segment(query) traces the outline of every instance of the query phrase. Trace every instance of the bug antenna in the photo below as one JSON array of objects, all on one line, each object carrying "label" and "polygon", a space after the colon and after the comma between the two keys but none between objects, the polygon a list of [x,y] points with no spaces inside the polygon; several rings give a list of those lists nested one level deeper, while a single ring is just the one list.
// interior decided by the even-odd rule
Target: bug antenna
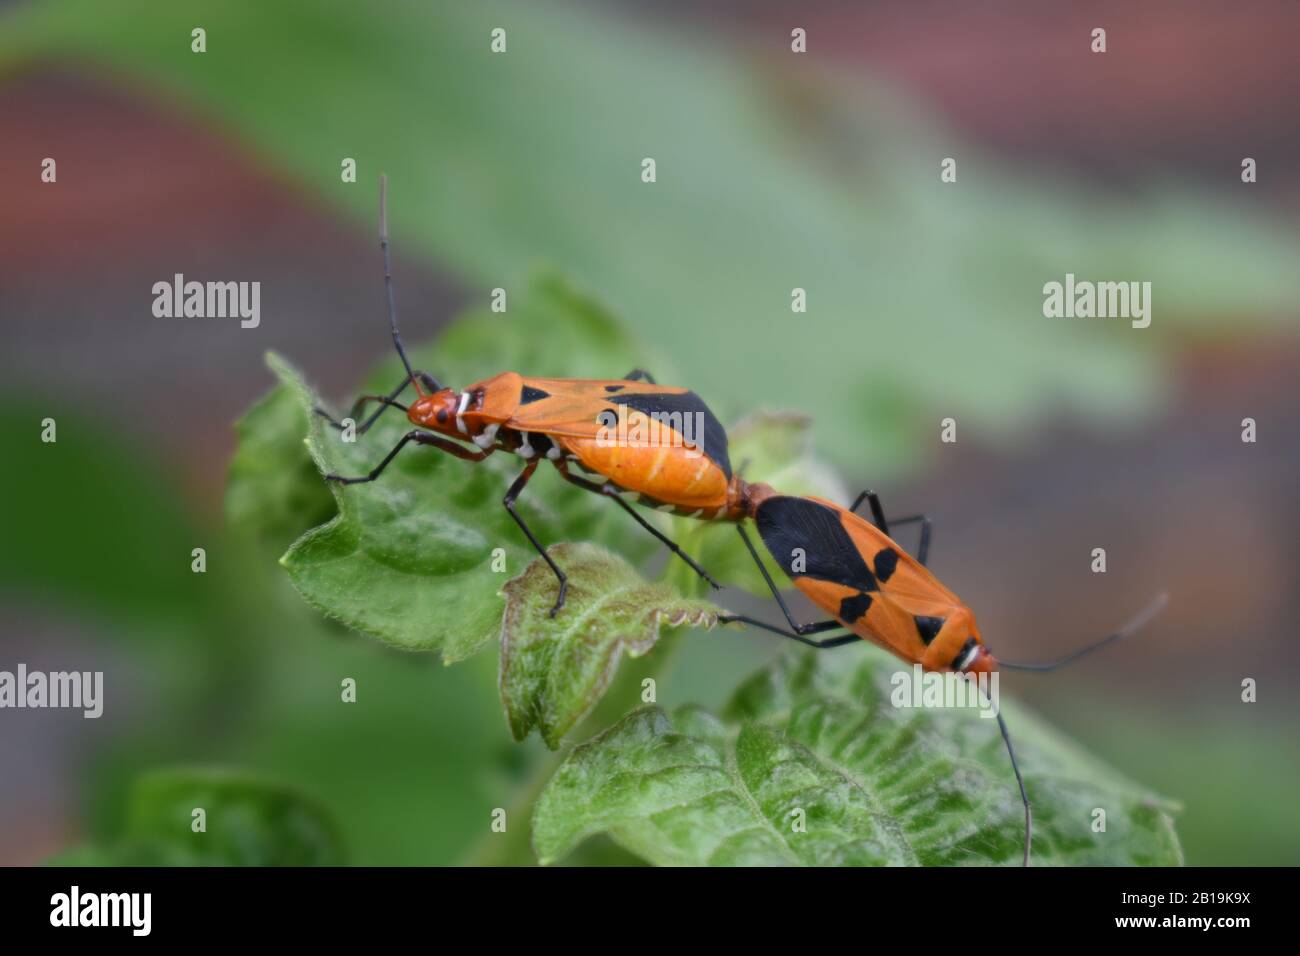
[{"label": "bug antenna", "polygon": [[1062,658],[1047,662],[1010,662],[997,659],[1000,667],[1015,670],[1043,672],[1055,670],[1105,646],[1128,637],[1140,630],[1165,608],[1168,602],[1168,593],[1161,593],[1133,618],[1117,631]]},{"label": "bug antenna", "polygon": [[1017,782],[1024,807],[1025,823],[1025,834],[1024,849],[1022,865],[1029,866],[1032,840],[1032,813],[1023,778],[1017,762],[1006,724],[999,709],[997,716],[998,723]]},{"label": "bug antenna", "polygon": [[388,313],[393,341],[405,368],[409,379],[414,386],[418,394],[424,394],[419,380],[414,372],[404,349],[398,329],[390,260],[386,203],[387,193],[387,179],[385,174],[380,175],[379,240],[383,258],[384,274]]}]

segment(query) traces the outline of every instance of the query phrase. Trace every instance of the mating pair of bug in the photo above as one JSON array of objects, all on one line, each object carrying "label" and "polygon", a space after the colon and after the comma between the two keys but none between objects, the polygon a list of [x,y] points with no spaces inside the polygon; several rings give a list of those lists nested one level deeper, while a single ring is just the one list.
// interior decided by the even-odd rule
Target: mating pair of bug
[{"label": "mating pair of bug", "polygon": [[[720,623],[745,622],[816,648],[832,648],[865,639],[926,670],[979,674],[1000,669],[1051,670],[1137,630],[1165,604],[1163,595],[1120,630],[1060,660],[1033,664],[1000,663],[984,645],[972,612],[926,568],[932,524],[924,514],[895,519],[892,524],[920,523],[920,542],[915,558],[896,545],[878,496],[865,490],[848,509],[821,498],[784,496],[766,484],[748,482],[731,470],[725,430],[700,398],[688,389],[660,386],[639,368],[616,380],[535,379],[507,371],[461,390],[445,388],[429,373],[411,368],[397,326],[387,235],[385,178],[380,179],[380,228],[388,312],[394,344],[407,373],[388,395],[362,395],[351,410],[354,421],[370,401],[382,406],[356,428],[364,434],[389,407],[400,408],[414,426],[366,476],[326,476],[345,485],[374,481],[409,443],[433,447],[468,461],[480,461],[498,451],[513,453],[526,461],[502,502],[560,583],[552,617],[564,608],[567,578],[515,508],[517,499],[543,459],[548,459],[568,482],[611,499],[716,589],[720,584],[674,542],[648,522],[620,495],[635,493],[643,504],[706,520],[733,521],[789,625],[789,630],[745,615],[723,614]],[[831,617],[815,623],[797,624],[743,527],[752,518],[765,547],[797,587]],[[1028,865],[1032,835],[1030,802],[1001,713],[999,725],[1018,784],[1025,814],[1024,864]],[[610,441],[609,434],[615,422],[629,434],[658,434],[655,442]],[[686,420],[703,423],[691,441],[676,424]],[[396,400],[411,385],[418,395],[409,406]],[[865,500],[870,505],[870,522],[856,512]],[[810,636],[837,630],[848,633],[816,639]],[[316,411],[340,427],[323,409]]]}]

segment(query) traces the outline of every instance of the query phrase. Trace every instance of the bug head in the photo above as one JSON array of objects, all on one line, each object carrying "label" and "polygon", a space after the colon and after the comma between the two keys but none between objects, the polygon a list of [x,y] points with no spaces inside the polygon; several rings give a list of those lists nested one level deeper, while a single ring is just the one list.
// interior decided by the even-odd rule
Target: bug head
[{"label": "bug head", "polygon": [[408,410],[408,417],[413,424],[458,438],[478,439],[482,436],[487,436],[484,440],[490,443],[498,427],[509,418],[510,402],[502,402],[499,390],[493,387],[494,379],[463,390],[445,388],[420,397]]},{"label": "bug head", "polygon": [[457,434],[457,416],[462,413],[462,397],[465,393],[448,387],[419,396],[409,407],[407,413],[408,419],[415,425],[434,431]]}]

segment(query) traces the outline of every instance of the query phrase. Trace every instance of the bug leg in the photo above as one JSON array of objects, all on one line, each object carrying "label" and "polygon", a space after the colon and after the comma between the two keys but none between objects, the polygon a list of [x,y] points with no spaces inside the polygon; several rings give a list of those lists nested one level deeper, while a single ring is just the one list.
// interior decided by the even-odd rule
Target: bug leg
[{"label": "bug leg", "polygon": [[874,491],[868,489],[861,492],[855,500],[849,510],[855,513],[864,500],[869,500],[873,521],[880,530],[887,535],[889,534],[889,526],[884,514],[879,497]]},{"label": "bug leg", "polygon": [[804,635],[819,633],[844,627],[837,619],[805,624],[796,623],[767,570],[753,546],[743,527],[738,524],[737,530],[758,567],[773,596],[777,602],[792,630],[786,631],[776,626],[767,624],[745,615],[720,615],[718,619],[721,624],[736,621],[750,624],[810,646],[824,648],[839,646],[859,640],[856,635],[851,634],[815,641],[807,639]]},{"label": "bug leg", "polygon": [[719,583],[678,545],[648,522],[630,505],[615,493],[606,490],[606,486],[588,480],[580,476],[573,475],[562,460],[557,460],[553,463],[565,480],[589,491],[611,498],[625,511],[629,514],[646,530],[672,551],[676,555],[683,559],[696,573],[716,590],[722,588]]},{"label": "bug leg", "polygon": [[[377,402],[385,406],[394,406],[406,411],[408,407],[396,401],[390,396],[370,395],[362,395],[357,398],[349,415],[354,422],[359,412],[370,402]],[[315,406],[313,410],[327,420],[331,426],[342,431],[346,427],[342,422],[334,420],[328,412],[319,406]],[[357,434],[363,434],[366,427],[378,417],[378,412],[369,422],[357,427]]]},{"label": "bug leg", "polygon": [[[861,641],[856,634],[848,634],[817,640],[811,639],[801,634],[772,625],[746,615],[732,614],[726,614],[718,616],[718,623],[723,624],[737,622],[742,622],[796,641],[807,646],[819,649],[827,649]],[[828,630],[843,627],[841,623],[833,620],[810,625],[802,625],[806,633],[816,633],[822,630]]]},{"label": "bug leg", "polygon": [[[360,412],[369,401],[379,401],[383,406],[357,427],[357,434],[364,434],[390,405],[406,411],[406,406],[397,402],[396,398],[407,388],[411,381],[409,377],[404,379],[386,396],[362,395],[354,403],[349,417],[355,420]],[[418,370],[413,373],[429,393],[439,390],[438,382],[427,373]],[[334,420],[328,412],[318,406],[313,410],[326,419],[335,428],[341,430],[345,427],[341,422]]]},{"label": "bug leg", "polygon": [[634,381],[643,380],[651,384],[658,384],[652,375],[643,369],[639,368],[634,368],[623,376],[623,380],[630,381]]},{"label": "bug leg", "polygon": [[405,435],[384,458],[381,462],[366,475],[357,477],[346,477],[331,473],[325,476],[326,480],[332,480],[344,484],[353,484],[369,482],[375,480],[406,445],[413,441],[419,444],[435,447],[463,460],[480,461],[495,449],[481,450],[471,450],[435,435],[423,431],[413,430]]},{"label": "bug leg", "polygon": [[535,471],[540,459],[532,459],[508,490],[503,500],[504,506],[535,548],[550,567],[559,581],[559,590],[556,602],[550,612],[552,619],[564,606],[567,589],[567,577],[546,551],[515,509],[515,501]]},{"label": "bug leg", "polygon": [[927,566],[932,533],[932,521],[926,514],[916,514],[893,520],[892,525],[896,528],[902,525],[917,522],[921,523],[920,537],[916,555],[918,562],[923,566]]},{"label": "bug leg", "polygon": [[[916,556],[919,563],[923,566],[927,565],[932,529],[931,519],[923,513],[893,520],[894,527],[919,521],[921,525],[920,539]],[[883,508],[875,491],[865,490],[857,498],[849,510],[855,513],[864,499],[869,500],[874,523],[885,535],[891,535],[890,526],[884,515]]]}]

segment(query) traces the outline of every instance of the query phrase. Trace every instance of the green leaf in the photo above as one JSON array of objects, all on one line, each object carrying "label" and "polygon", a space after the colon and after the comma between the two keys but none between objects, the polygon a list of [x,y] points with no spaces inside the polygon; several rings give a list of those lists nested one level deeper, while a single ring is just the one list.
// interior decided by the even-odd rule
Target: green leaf
[{"label": "green leaf", "polygon": [[329,519],[335,512],[335,504],[302,440],[308,431],[308,416],[304,409],[301,393],[294,383],[282,381],[237,423],[238,446],[229,471],[225,503],[226,515],[232,526],[282,550],[306,530]]},{"label": "green leaf", "polygon": [[[49,861],[54,865],[281,866],[341,865],[345,857],[332,815],[313,800],[291,788],[243,773],[221,770],[170,770],[151,773],[138,781],[129,797],[127,826],[121,839],[105,846],[89,845],[70,850]],[[203,810],[203,831],[195,832],[195,810]]]},{"label": "green leaf", "polygon": [[[533,821],[535,849],[542,863],[556,861],[586,837],[603,832],[640,857],[658,865],[931,865],[1020,863],[1024,812],[996,723],[971,711],[892,707],[890,675],[903,668],[878,649],[863,647],[832,661],[827,655],[804,650],[786,655],[740,687],[721,719],[689,707],[668,715],[656,707],[640,709],[571,753],[540,796]],[[1174,806],[1133,785],[1017,708],[1007,717],[1035,813],[1034,864],[1101,865],[1178,865],[1183,859],[1172,821]],[[1107,832],[1092,833],[1094,807],[1106,809]],[[805,813],[803,833],[795,828],[797,809]]]},{"label": "green leaf", "polygon": [[[348,486],[328,484],[337,506],[337,517],[300,537],[281,560],[296,588],[315,608],[350,627],[407,650],[439,650],[447,663],[469,657],[497,635],[500,626],[502,573],[519,574],[537,554],[502,505],[503,494],[523,466],[517,458],[500,454],[478,463],[461,461],[434,449],[409,446],[375,482]],[[476,311],[453,321],[434,344],[412,350],[414,364],[435,373],[443,383],[464,385],[505,369],[524,367],[555,376],[618,376],[636,364],[637,349],[619,325],[604,309],[556,277],[543,275],[518,295],[505,316]],[[518,508],[542,542],[595,537],[634,557],[647,554],[656,543],[608,500],[567,484],[543,468],[520,497]],[[309,453],[319,474],[366,475],[411,427],[399,413],[389,411],[374,428],[351,444],[311,408],[324,404],[285,361],[273,355],[267,360],[287,393],[295,398]],[[260,454],[259,472],[294,466],[286,414],[274,417],[262,405],[248,418],[244,439],[258,438],[231,476],[242,478],[255,470],[248,460]],[[388,391],[403,373],[395,358],[370,377],[369,391]],[[264,485],[236,488],[241,496],[263,489],[275,500],[280,489]],[[276,511],[271,502],[257,517]]]},{"label": "green leaf", "polygon": [[642,657],[659,641],[661,625],[713,628],[718,610],[706,601],[681,598],[669,585],[647,582],[624,560],[591,544],[560,544],[549,551],[568,576],[566,607],[554,618],[549,615],[557,590],[555,575],[539,557],[523,574],[505,585],[506,609],[501,635],[500,684],[503,703],[514,738],[522,740],[536,726],[549,747],[557,748],[562,737],[590,712],[608,688],[623,657]]},{"label": "green leaf", "polygon": [[[501,606],[494,596],[501,582],[490,566],[494,549],[504,550],[506,566],[523,567],[528,559],[527,542],[506,530],[496,512],[505,512],[493,497],[509,484],[497,460],[467,463],[432,450],[415,447],[395,459],[379,481],[347,487],[329,483],[339,511],[335,518],[300,537],[280,560],[297,589],[308,602],[334,620],[410,651],[439,649],[448,663],[471,655],[496,634]],[[307,447],[321,474],[362,475],[394,445],[406,429],[398,415],[349,444],[317,415],[308,424]],[[319,402],[291,367],[273,355],[268,361],[285,386],[294,391],[306,411]]]}]

